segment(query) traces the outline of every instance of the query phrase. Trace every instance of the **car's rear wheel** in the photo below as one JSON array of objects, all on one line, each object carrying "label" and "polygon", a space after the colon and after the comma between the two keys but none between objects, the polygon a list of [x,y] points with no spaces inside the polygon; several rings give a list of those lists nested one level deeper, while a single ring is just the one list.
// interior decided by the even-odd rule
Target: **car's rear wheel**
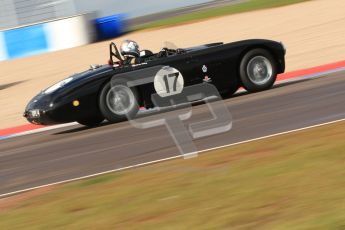
[{"label": "car's rear wheel", "polygon": [[99,99],[99,106],[102,114],[108,121],[113,122],[118,122],[126,120],[129,118],[133,118],[137,113],[139,109],[138,103],[139,97],[136,88],[129,88],[127,85],[125,80],[121,79],[116,79],[109,82],[104,86],[100,94]]},{"label": "car's rear wheel", "polygon": [[103,122],[105,118],[102,116],[93,116],[95,117],[90,117],[77,120],[78,123],[85,126],[90,127],[95,127],[99,125]]},{"label": "car's rear wheel", "polygon": [[271,54],[267,50],[258,48],[260,49],[254,49],[245,54],[240,64],[240,78],[243,86],[247,91],[251,92],[255,92],[259,91],[266,90],[272,87],[272,86],[276,80],[277,74],[277,65],[275,60]]}]

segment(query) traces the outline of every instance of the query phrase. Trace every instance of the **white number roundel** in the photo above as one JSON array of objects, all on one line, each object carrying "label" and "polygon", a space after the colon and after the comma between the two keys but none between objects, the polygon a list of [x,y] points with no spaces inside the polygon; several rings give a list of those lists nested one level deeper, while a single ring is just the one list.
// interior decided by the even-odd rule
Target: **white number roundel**
[{"label": "white number roundel", "polygon": [[184,80],[182,75],[177,69],[170,67],[166,66],[159,70],[155,76],[154,81],[154,86],[155,90],[160,97],[165,97],[170,96],[181,93],[183,89],[184,85]]}]

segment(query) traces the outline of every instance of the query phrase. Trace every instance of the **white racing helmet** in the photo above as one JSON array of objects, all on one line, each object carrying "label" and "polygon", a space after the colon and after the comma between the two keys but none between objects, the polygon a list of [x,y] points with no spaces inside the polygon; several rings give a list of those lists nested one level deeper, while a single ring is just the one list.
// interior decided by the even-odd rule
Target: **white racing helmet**
[{"label": "white racing helmet", "polygon": [[139,45],[134,41],[130,40],[126,40],[124,41],[123,41],[120,47],[120,51],[123,56],[126,57],[138,57],[140,56]]}]

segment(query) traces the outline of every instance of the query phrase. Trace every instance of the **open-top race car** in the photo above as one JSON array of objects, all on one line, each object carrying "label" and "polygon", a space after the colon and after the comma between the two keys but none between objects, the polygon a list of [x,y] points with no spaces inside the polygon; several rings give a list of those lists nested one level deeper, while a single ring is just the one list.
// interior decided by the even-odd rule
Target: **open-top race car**
[{"label": "open-top race car", "polygon": [[268,40],[254,39],[225,44],[221,43],[214,43],[188,48],[175,48],[170,44],[166,45],[160,52],[154,53],[148,50],[140,50],[136,42],[127,40],[122,44],[119,51],[114,43],[110,43],[110,59],[107,65],[92,65],[89,70],[71,76],[42,91],[30,101],[25,110],[24,115],[30,123],[46,125],[76,121],[87,126],[95,126],[106,120],[113,122],[120,122],[136,115],[141,107],[148,109],[155,106],[151,99],[153,94],[163,97],[177,95],[183,92],[185,87],[201,84],[211,84],[216,87],[221,96],[228,97],[235,93],[239,87],[243,87],[250,92],[254,92],[266,90],[272,87],[278,74],[285,71],[285,48],[282,43]]}]

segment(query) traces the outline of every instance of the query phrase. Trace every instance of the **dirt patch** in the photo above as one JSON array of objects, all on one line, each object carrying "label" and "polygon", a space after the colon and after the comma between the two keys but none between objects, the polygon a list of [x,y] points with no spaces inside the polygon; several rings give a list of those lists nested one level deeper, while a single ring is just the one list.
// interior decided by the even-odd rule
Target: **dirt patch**
[{"label": "dirt patch", "polygon": [[[114,40],[116,43],[128,37],[139,42],[142,48],[149,49],[156,51],[161,47],[164,41],[173,41],[177,46],[184,47],[193,46],[204,43],[221,41],[228,42],[244,39],[255,38],[266,38],[281,41],[287,46],[288,51],[286,59],[288,71],[320,65],[345,59],[345,17],[344,13],[345,1],[341,0],[326,1],[322,0],[316,0],[309,2],[283,7],[257,11],[222,17],[196,23],[155,30],[135,32]],[[1,108],[0,119],[0,129],[27,123],[21,116],[26,103],[37,93],[55,82],[72,74],[87,69],[89,64],[100,63],[106,63],[108,56],[108,41],[56,52],[17,60],[0,62],[0,84],[4,85],[16,81],[26,81],[21,84],[0,91],[0,104]]]}]

